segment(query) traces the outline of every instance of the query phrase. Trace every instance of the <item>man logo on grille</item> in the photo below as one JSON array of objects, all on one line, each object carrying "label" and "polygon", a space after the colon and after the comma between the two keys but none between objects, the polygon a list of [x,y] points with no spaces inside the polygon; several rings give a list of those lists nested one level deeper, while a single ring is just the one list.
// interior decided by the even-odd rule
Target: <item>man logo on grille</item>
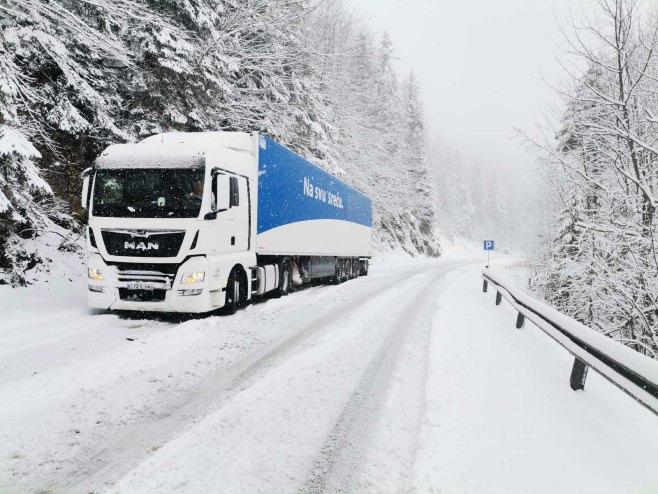
[{"label": "man logo on grille", "polygon": [[133,242],[125,241],[124,244],[124,250],[140,250],[144,251],[153,250],[159,250],[159,244],[154,242]]}]

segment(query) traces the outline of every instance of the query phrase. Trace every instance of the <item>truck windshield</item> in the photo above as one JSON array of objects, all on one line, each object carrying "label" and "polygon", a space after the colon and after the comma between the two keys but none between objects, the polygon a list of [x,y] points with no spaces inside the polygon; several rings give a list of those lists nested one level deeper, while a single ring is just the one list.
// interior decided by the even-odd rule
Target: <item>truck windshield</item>
[{"label": "truck windshield", "polygon": [[96,174],[93,198],[93,215],[101,217],[178,218],[191,218],[199,215],[204,187],[204,168],[192,169],[100,169]]}]

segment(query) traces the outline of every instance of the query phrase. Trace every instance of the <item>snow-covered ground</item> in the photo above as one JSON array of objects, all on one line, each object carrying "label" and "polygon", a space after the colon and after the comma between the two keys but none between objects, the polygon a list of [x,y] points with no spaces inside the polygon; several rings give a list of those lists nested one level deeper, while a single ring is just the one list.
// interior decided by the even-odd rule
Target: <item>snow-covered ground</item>
[{"label": "snow-covered ground", "polygon": [[480,262],[466,259],[412,261],[392,254],[374,264],[370,275],[338,286],[315,287],[253,305],[233,316],[181,319],[89,314],[84,305],[84,280],[57,279],[46,288],[0,289],[0,398],[0,491],[93,492],[296,492],[341,491],[496,492],[653,492],[658,489],[658,419],[591,372],[584,392],[573,393],[568,385],[571,358],[529,323],[521,332],[514,328],[514,312],[507,306],[494,307],[492,293],[481,293]]},{"label": "snow-covered ground", "polygon": [[[428,350],[429,360],[427,399],[415,469],[415,485],[424,490],[431,486],[443,493],[471,492],[532,493],[658,493],[658,418],[594,372],[589,372],[584,392],[573,392],[568,384],[573,358],[530,322],[521,331],[515,328],[516,313],[505,301],[498,308],[494,304],[495,292],[482,293],[478,268],[470,267],[457,271],[441,297]],[[503,260],[499,263],[507,271],[517,263]]]}]

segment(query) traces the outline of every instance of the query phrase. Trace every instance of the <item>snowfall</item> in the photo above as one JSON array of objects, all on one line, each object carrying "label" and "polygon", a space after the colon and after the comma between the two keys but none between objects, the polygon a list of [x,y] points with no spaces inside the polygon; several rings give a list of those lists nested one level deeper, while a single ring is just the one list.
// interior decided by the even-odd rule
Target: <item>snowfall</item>
[{"label": "snowfall", "polygon": [[[91,313],[85,306],[85,278],[53,272],[49,283],[38,283],[26,288],[0,287],[0,492],[241,492],[327,492],[554,493],[658,493],[658,418],[591,370],[584,391],[573,392],[568,384],[572,357],[530,322],[521,331],[515,328],[516,313],[508,304],[494,305],[494,293],[482,293],[482,255],[454,253],[439,261],[386,255],[375,259],[369,275],[337,286],[317,286],[251,305],[233,316],[182,318]],[[499,257],[493,263],[523,286],[525,273],[517,261]]]}]

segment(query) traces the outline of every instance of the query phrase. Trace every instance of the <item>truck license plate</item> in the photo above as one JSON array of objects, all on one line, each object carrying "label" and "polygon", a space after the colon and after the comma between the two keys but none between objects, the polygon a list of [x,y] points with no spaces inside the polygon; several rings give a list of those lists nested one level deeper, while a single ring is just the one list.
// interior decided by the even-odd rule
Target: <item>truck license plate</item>
[{"label": "truck license plate", "polygon": [[128,282],[126,287],[130,290],[154,290],[154,286],[152,283],[138,282]]}]

